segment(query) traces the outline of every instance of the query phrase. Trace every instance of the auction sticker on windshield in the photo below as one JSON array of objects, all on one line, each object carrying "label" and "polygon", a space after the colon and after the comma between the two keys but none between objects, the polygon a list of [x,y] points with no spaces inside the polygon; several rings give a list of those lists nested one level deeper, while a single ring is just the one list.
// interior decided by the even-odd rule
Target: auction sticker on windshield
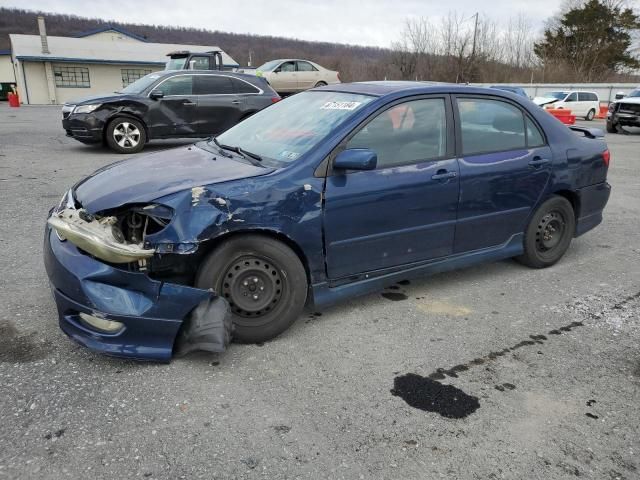
[{"label": "auction sticker on windshield", "polygon": [[327,102],[319,109],[332,110],[354,110],[363,103],[359,102],[347,101],[342,102],[330,101],[332,102]]}]

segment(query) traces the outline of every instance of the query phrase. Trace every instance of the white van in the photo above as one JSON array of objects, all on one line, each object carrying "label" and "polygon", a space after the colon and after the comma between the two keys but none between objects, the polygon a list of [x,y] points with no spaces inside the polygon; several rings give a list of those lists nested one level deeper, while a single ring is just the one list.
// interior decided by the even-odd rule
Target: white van
[{"label": "white van", "polygon": [[575,91],[555,91],[546,93],[539,97],[534,98],[533,102],[544,108],[565,109],[570,109],[573,115],[579,117],[583,117],[587,120],[592,120],[599,111],[600,102],[598,96],[595,92]]}]

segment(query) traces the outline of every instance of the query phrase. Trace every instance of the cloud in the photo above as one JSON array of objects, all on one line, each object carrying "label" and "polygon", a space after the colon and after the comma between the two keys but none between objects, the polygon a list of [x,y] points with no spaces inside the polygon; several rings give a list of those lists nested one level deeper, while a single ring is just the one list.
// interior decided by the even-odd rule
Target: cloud
[{"label": "cloud", "polygon": [[8,6],[19,8],[99,18],[123,22],[199,28],[240,33],[289,37],[315,41],[323,41],[387,47],[397,38],[406,18],[424,16],[436,21],[454,10],[466,17],[470,17],[477,11],[499,22],[506,22],[509,17],[523,14],[529,17],[535,27],[540,29],[546,19],[556,13],[559,5],[557,0],[493,0],[479,7],[477,0],[457,0],[450,2],[427,0],[311,0],[273,0],[266,2],[255,0],[194,0],[179,2],[172,0],[138,0],[133,3],[129,0],[98,0],[90,2],[90,9],[86,8],[88,3],[75,0],[30,0],[19,3],[10,1]]}]

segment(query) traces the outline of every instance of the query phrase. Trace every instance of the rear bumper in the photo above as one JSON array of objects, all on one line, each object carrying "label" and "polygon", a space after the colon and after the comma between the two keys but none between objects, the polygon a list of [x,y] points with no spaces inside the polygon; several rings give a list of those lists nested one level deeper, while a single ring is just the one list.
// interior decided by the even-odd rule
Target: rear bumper
[{"label": "rear bumper", "polygon": [[[201,303],[213,299],[214,293],[205,290],[153,280],[143,273],[122,270],[96,260],[80,251],[70,241],[60,241],[53,230],[48,225],[45,230],[44,249],[44,259],[58,311],[60,328],[73,340],[95,351],[105,354],[142,360],[169,361],[172,356],[176,335],[192,310]],[[97,330],[84,322],[80,317],[80,312],[122,323],[123,327],[115,333],[107,333]]]},{"label": "rear bumper", "polygon": [[577,193],[579,197],[580,207],[580,216],[577,220],[575,236],[577,237],[585,233],[594,228],[602,222],[603,215],[603,211],[610,197],[611,187],[606,181],[601,183],[578,189]]}]

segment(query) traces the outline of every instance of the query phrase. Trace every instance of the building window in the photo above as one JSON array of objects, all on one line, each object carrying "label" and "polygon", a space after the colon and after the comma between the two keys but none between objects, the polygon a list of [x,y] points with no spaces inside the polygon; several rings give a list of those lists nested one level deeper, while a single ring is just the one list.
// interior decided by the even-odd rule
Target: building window
[{"label": "building window", "polygon": [[152,69],[121,69],[122,84],[122,88],[126,87],[130,84],[148,74],[152,73]]},{"label": "building window", "polygon": [[54,66],[53,69],[56,87],[71,88],[89,88],[90,86],[89,69],[85,67],[63,66]]}]

